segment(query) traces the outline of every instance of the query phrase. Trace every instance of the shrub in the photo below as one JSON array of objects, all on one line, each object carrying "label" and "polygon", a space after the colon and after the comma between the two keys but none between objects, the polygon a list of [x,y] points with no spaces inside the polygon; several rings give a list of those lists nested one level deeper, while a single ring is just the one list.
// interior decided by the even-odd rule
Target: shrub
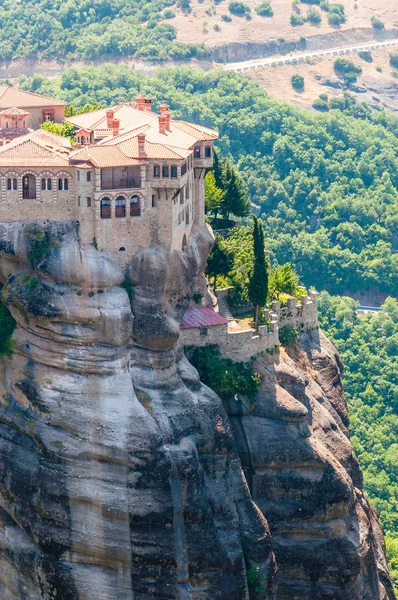
[{"label": "shrub", "polygon": [[322,22],[322,16],[320,12],[314,8],[310,8],[307,13],[307,19],[310,23],[314,24],[318,24]]},{"label": "shrub", "polygon": [[334,62],[334,67],[336,74],[344,79],[346,83],[354,83],[357,79],[357,75],[362,74],[362,68],[356,65],[349,59],[345,57],[338,57]]},{"label": "shrub", "polygon": [[312,105],[315,110],[323,112],[327,112],[329,109],[329,107],[328,102],[325,101],[320,98],[319,98],[314,101],[313,105]]},{"label": "shrub", "polygon": [[241,17],[250,15],[251,10],[249,6],[243,2],[238,0],[239,1],[231,1],[228,6],[229,10],[233,15],[237,16],[241,16]]},{"label": "shrub", "polygon": [[250,594],[250,596],[255,595],[257,598],[259,594],[262,594],[266,591],[263,579],[261,575],[260,569],[258,565],[253,565],[247,572],[247,577]]},{"label": "shrub", "polygon": [[231,22],[232,20],[232,18],[228,15],[222,15],[221,18],[224,22]]},{"label": "shrub", "polygon": [[214,31],[219,32],[221,31],[221,28],[219,24],[215,24],[213,27]]},{"label": "shrub", "polygon": [[334,97],[330,99],[329,105],[330,109],[335,109],[344,110],[346,107],[345,99],[341,97]]},{"label": "shrub", "polygon": [[298,74],[294,74],[291,79],[292,87],[297,90],[303,90],[304,88],[304,77]]},{"label": "shrub", "polygon": [[384,22],[381,21],[381,20],[374,16],[372,16],[371,21],[372,27],[375,29],[377,29],[381,30],[385,28]]},{"label": "shrub", "polygon": [[398,53],[391,53],[390,56],[390,64],[393,68],[394,67],[398,68]]},{"label": "shrub", "polygon": [[298,333],[296,329],[291,325],[286,325],[280,329],[279,332],[279,339],[281,344],[285,346],[290,346],[294,344],[297,340],[298,338]]},{"label": "shrub", "polygon": [[255,9],[257,13],[259,16],[268,17],[272,17],[274,14],[271,6],[269,1],[266,1],[261,4]]},{"label": "shrub", "polygon": [[174,11],[170,9],[166,9],[163,13],[163,18],[166,19],[171,19],[175,18],[176,15]]},{"label": "shrub", "polygon": [[179,0],[179,5],[183,12],[189,12],[191,11],[190,0]]},{"label": "shrub", "polygon": [[301,14],[301,10],[300,5],[301,5],[300,0],[293,0],[292,5],[292,10],[297,14]]},{"label": "shrub", "polygon": [[219,395],[229,395],[242,394],[252,400],[259,389],[260,383],[260,376],[254,373],[252,363],[234,362],[230,359],[222,358],[218,345],[210,345],[203,347],[187,347],[185,350],[188,358],[193,365],[198,371],[202,382],[210,387]]},{"label": "shrub", "polygon": [[382,67],[378,65],[377,67],[376,65],[376,71],[378,72],[382,72]]},{"label": "shrub", "polygon": [[305,22],[305,18],[301,15],[297,15],[299,14],[292,13],[290,18],[290,22],[292,26],[296,26],[303,25]]},{"label": "shrub", "polygon": [[343,24],[346,20],[344,14],[343,16],[337,13],[329,12],[328,15],[328,23],[333,26],[337,26]]}]

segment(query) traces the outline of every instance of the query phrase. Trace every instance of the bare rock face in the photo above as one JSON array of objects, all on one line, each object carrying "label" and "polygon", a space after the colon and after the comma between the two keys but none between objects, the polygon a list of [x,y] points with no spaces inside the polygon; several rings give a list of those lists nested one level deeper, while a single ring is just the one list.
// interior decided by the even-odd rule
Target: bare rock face
[{"label": "bare rock face", "polygon": [[391,600],[395,598],[385,559],[384,543],[377,517],[362,493],[362,476],[349,440],[349,424],[346,404],[340,378],[341,365],[336,350],[321,332],[315,331],[301,336],[301,345],[294,350],[257,359],[257,368],[263,377],[261,390],[253,407],[244,402],[227,405],[232,427],[252,497],[267,519],[270,526],[278,568],[278,600]]},{"label": "bare rock face", "polygon": [[[266,519],[253,502],[242,470],[228,418],[220,399],[200,382],[197,374],[177,348],[178,320],[192,294],[202,287],[204,266],[213,240],[207,229],[196,229],[185,252],[169,254],[156,245],[135,256],[125,276],[112,258],[91,247],[81,247],[75,225],[48,224],[38,225],[0,224],[0,282],[4,284],[2,296],[17,322],[14,355],[0,358],[0,597],[5,600],[224,600],[275,599],[275,566]],[[249,593],[248,570],[256,572],[256,584]]]}]

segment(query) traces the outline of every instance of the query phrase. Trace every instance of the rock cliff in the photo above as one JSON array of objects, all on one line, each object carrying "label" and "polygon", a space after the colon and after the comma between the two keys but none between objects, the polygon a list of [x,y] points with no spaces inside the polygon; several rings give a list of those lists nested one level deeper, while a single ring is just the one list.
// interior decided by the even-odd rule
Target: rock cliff
[{"label": "rock cliff", "polygon": [[264,380],[254,406],[220,399],[204,386],[178,346],[179,321],[192,295],[203,287],[203,273],[212,238],[207,229],[195,229],[185,251],[169,253],[157,245],[137,253],[124,274],[113,258],[81,244],[76,224],[0,224],[0,282],[4,284],[2,298],[17,322],[13,355],[0,357],[0,597],[5,600],[270,600],[281,599],[392,600],[393,594],[385,562],[383,543],[376,516],[361,493],[361,475],[348,439],[348,420],[335,351],[317,332],[302,336],[302,350],[259,358],[256,365]]}]

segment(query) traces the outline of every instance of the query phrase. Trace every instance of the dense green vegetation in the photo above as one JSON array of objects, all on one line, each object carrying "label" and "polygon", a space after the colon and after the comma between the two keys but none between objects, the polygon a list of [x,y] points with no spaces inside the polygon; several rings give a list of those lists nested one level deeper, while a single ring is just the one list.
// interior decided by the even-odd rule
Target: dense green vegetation
[{"label": "dense green vegetation", "polygon": [[249,399],[253,399],[260,386],[260,376],[254,373],[252,363],[234,362],[230,359],[223,358],[217,345],[210,345],[203,347],[187,347],[185,350],[190,361],[198,371],[201,377],[201,381],[210,387],[219,395],[223,397],[230,395],[241,394],[246,395]]},{"label": "dense green vegetation", "polygon": [[[134,99],[137,93],[152,94],[156,108],[161,100],[170,103],[174,115],[220,129],[219,149],[224,156],[232,155],[245,181],[252,201],[260,207],[271,258],[282,264],[289,262],[294,266],[304,284],[338,294],[372,288],[391,295],[398,295],[398,147],[396,141],[398,130],[398,118],[384,110],[377,111],[345,97],[343,110],[333,108],[324,114],[310,114],[271,98],[251,80],[243,76],[219,71],[204,72],[186,68],[161,70],[152,78],[136,74],[124,66],[106,65],[100,68],[68,69],[61,78],[42,81],[36,91],[66,99],[77,108],[87,103],[97,102],[105,105]],[[25,79],[21,82],[25,89],[31,88],[34,79]]]},{"label": "dense green vegetation", "polygon": [[162,60],[169,58],[190,58],[194,56],[204,56],[208,52],[202,45],[175,43],[176,30],[170,23],[162,21],[172,16],[168,7],[178,5],[185,11],[191,10],[189,0],[150,0],[133,0],[126,2],[119,0],[51,0],[22,0],[18,2],[4,0],[0,5],[0,59],[7,60],[26,57],[67,60],[73,58],[91,59],[102,56],[123,54],[140,58]]},{"label": "dense green vegetation", "polygon": [[354,300],[344,297],[331,297],[328,293],[322,292],[319,298],[321,324],[323,329],[336,345],[342,356],[345,367],[343,382],[350,410],[352,433],[352,442],[363,471],[366,491],[372,503],[378,509],[387,540],[388,555],[393,577],[398,586],[398,376],[398,302],[391,298],[387,299],[380,313],[360,316],[356,312],[357,304]]}]

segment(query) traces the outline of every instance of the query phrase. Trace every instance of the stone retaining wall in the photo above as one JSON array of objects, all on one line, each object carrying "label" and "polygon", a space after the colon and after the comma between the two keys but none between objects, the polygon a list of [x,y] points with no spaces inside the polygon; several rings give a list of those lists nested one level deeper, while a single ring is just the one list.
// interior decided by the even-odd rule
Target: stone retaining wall
[{"label": "stone retaining wall", "polygon": [[[295,298],[289,299],[287,308],[281,308],[280,302],[274,302],[270,310],[265,310],[265,318],[270,320],[270,326],[260,326],[257,334],[252,329],[237,331],[230,331],[227,324],[207,327],[185,329],[181,330],[180,339],[180,344],[184,346],[197,346],[201,347],[214,344],[218,344],[223,358],[230,358],[235,361],[247,361],[253,356],[259,355],[263,352],[274,350],[279,345],[279,329],[287,325],[295,327],[299,332],[312,330],[318,328],[317,304],[317,292],[310,292],[310,296],[302,296],[300,305]],[[223,297],[227,296],[226,292]]]}]

